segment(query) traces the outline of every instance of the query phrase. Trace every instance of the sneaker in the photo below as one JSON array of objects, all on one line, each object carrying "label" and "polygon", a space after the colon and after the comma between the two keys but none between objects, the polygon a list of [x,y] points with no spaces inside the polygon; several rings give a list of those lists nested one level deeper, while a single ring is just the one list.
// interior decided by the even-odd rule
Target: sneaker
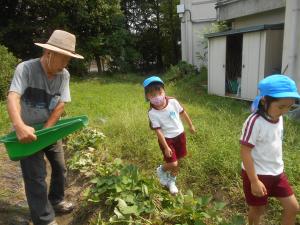
[{"label": "sneaker", "polygon": [[178,189],[175,182],[176,181],[176,177],[175,177],[171,175],[169,177],[168,187],[171,194],[176,195],[178,193]]},{"label": "sneaker", "polygon": [[61,201],[61,202],[55,205],[53,205],[53,208],[56,213],[70,213],[75,207],[73,203],[65,201]]},{"label": "sneaker", "polygon": [[166,186],[168,185],[168,180],[169,182],[168,175],[164,170],[163,172],[163,168],[161,164],[156,170],[157,171],[157,175],[159,178],[159,182],[160,180],[161,185]]},{"label": "sneaker", "polygon": [[52,221],[52,222],[47,225],[58,225],[56,221]]}]

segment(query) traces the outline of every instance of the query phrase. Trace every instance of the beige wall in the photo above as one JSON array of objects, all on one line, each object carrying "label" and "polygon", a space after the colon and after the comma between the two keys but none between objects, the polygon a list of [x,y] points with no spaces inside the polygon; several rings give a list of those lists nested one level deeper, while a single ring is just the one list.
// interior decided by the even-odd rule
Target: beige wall
[{"label": "beige wall", "polygon": [[[205,32],[211,24],[211,22],[202,22],[200,23],[194,23],[192,27],[193,29],[192,34],[193,32],[192,56],[192,64],[197,66],[199,68],[203,65],[207,66],[207,47],[208,49],[207,39],[204,39],[204,36],[203,36]],[[206,59],[205,57],[206,55]]]},{"label": "beige wall", "polygon": [[192,20],[196,22],[200,22],[204,20],[204,21],[211,20],[215,20],[216,16],[215,3],[217,2],[213,0],[209,1],[210,0],[191,0],[193,1],[189,1],[192,7]]},{"label": "beige wall", "polygon": [[204,55],[206,48],[205,49],[206,44],[203,45],[201,38],[203,36],[204,32],[210,24],[216,20],[216,12],[214,7],[217,0],[181,0],[180,3],[185,5],[186,11],[181,19],[181,40],[182,56],[182,60],[186,61],[191,64],[195,65],[199,68],[202,64],[206,65],[208,62],[199,60],[198,55]]},{"label": "beige wall", "polygon": [[240,18],[242,17],[260,13],[264,13],[275,9],[284,8],[286,0],[233,0],[231,1],[223,1],[218,2],[217,6],[218,14],[218,20],[230,20],[236,18]]},{"label": "beige wall", "polygon": [[249,16],[242,17],[234,19],[232,23],[232,27],[233,29],[237,29],[247,27],[260,25],[269,24],[275,24],[284,23],[285,19],[285,12],[284,8],[279,9],[262,13]]},{"label": "beige wall", "polygon": [[282,67],[282,73],[290,76],[296,81],[299,91],[300,89],[300,0],[286,0],[286,15],[285,19],[284,40],[283,46]]}]

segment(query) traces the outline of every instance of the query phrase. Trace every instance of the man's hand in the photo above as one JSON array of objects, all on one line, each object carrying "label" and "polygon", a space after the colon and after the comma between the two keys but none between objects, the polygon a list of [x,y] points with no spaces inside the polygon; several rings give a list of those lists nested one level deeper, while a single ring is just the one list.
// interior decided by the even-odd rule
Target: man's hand
[{"label": "man's hand", "polygon": [[7,107],[8,111],[11,121],[14,126],[18,140],[22,143],[28,143],[36,140],[37,138],[35,134],[35,129],[31,127],[26,125],[23,121],[21,117],[21,107],[20,102],[21,96],[19,93],[13,92],[9,92],[7,102]]},{"label": "man's hand", "polygon": [[169,147],[164,150],[165,156],[170,158],[171,156],[172,158],[172,153],[173,153],[171,149]]},{"label": "man's hand", "polygon": [[254,196],[258,197],[262,197],[266,195],[267,195],[267,191],[265,185],[259,180],[256,181],[252,183],[251,184],[251,191]]},{"label": "man's hand", "polygon": [[22,143],[29,143],[33,141],[37,140],[37,138],[35,134],[35,129],[32,127],[28,126],[24,124],[24,125],[15,126],[16,133],[18,140]]}]

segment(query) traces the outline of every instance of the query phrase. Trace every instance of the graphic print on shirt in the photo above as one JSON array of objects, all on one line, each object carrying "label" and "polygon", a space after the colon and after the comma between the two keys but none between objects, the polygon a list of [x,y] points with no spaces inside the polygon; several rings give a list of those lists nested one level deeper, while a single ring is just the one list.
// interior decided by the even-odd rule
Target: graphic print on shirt
[{"label": "graphic print on shirt", "polygon": [[175,119],[177,119],[176,114],[176,112],[175,111],[171,111],[169,114],[169,117],[174,120]]},{"label": "graphic print on shirt", "polygon": [[44,90],[36,88],[28,87],[25,91],[21,98],[24,103],[29,107],[39,109],[48,109],[50,102],[53,96],[49,94]]}]

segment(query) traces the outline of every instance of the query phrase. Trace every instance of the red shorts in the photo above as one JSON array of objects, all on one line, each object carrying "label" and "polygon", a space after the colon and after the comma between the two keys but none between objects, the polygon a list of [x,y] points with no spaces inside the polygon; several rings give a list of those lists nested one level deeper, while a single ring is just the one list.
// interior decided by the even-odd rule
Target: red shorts
[{"label": "red shorts", "polygon": [[259,180],[264,184],[267,190],[267,195],[262,197],[258,197],[254,196],[251,192],[251,184],[249,179],[245,170],[242,170],[243,188],[246,201],[248,205],[256,206],[260,206],[265,205],[268,203],[268,197],[277,197],[281,198],[286,197],[293,195],[293,191],[291,187],[288,182],[287,176],[286,176],[284,172],[279,175],[275,176],[269,175],[258,175]]},{"label": "red shorts", "polygon": [[186,137],[184,132],[179,135],[173,138],[165,138],[166,141],[168,145],[172,151],[173,152],[171,157],[166,157],[164,153],[164,149],[163,145],[159,142],[160,149],[161,149],[164,156],[164,160],[168,163],[177,161],[178,159],[182,158],[187,155],[186,144]]}]

